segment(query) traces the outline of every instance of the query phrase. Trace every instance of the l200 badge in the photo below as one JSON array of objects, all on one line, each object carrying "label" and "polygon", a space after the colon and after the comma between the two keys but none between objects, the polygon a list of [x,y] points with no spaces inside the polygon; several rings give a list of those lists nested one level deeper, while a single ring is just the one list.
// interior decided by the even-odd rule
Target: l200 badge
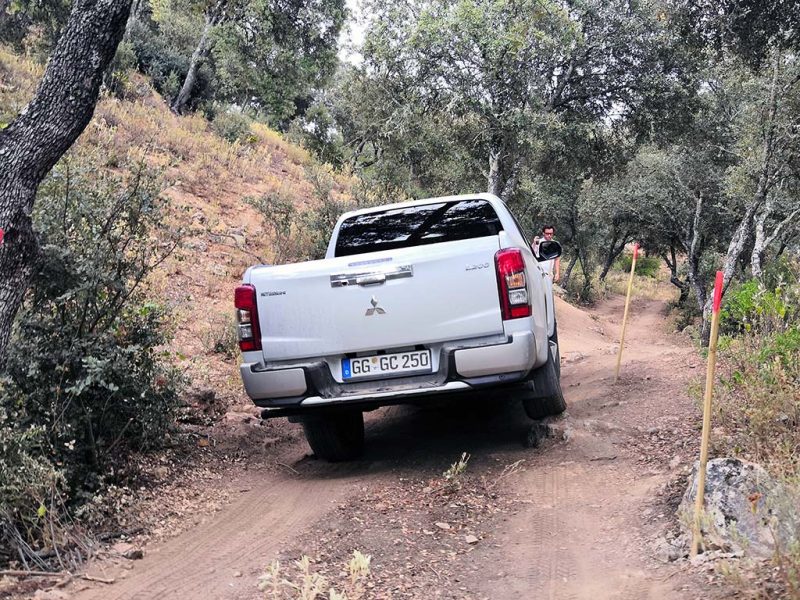
[{"label": "l200 badge", "polygon": [[489,268],[490,264],[491,263],[487,262],[485,263],[468,264],[465,269],[466,271],[470,271],[482,269]]}]

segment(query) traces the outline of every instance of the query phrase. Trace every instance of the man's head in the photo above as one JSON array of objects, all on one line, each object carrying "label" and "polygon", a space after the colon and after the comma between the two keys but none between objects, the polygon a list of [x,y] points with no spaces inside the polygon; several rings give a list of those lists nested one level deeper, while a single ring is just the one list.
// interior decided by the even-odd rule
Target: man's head
[{"label": "man's head", "polygon": [[547,240],[552,240],[554,235],[554,227],[551,225],[545,225],[542,229],[542,233],[546,241]]}]

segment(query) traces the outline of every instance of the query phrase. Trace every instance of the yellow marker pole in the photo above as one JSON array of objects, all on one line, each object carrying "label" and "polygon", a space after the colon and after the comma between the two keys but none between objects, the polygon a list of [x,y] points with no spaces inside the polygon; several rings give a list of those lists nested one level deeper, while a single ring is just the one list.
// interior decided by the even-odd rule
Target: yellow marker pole
[{"label": "yellow marker pole", "polygon": [[692,543],[689,557],[695,557],[698,553],[701,542],[701,519],[704,503],[706,474],[710,433],[713,388],[715,371],[719,323],[723,281],[723,273],[719,270],[716,275],[708,358],[706,382],[705,386],[703,420],[700,459],[695,504]]},{"label": "yellow marker pole", "polygon": [[619,350],[616,364],[614,381],[617,382],[619,375],[623,351],[626,328],[633,281],[636,264],[638,256],[638,242],[634,246],[631,269],[629,279],[623,317],[622,327]]}]

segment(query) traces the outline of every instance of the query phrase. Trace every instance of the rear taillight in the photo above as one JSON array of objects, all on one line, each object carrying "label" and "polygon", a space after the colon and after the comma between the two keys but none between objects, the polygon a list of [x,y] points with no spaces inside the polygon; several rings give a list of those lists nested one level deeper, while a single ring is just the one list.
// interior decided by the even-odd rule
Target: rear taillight
[{"label": "rear taillight", "polygon": [[519,249],[506,249],[496,252],[495,259],[499,296],[503,320],[527,317],[531,316],[532,312],[528,295],[525,265],[522,253]]},{"label": "rear taillight", "polygon": [[239,285],[235,290],[235,302],[239,342],[239,346],[242,351],[262,350],[261,338],[257,312],[256,295],[255,286],[248,284]]}]

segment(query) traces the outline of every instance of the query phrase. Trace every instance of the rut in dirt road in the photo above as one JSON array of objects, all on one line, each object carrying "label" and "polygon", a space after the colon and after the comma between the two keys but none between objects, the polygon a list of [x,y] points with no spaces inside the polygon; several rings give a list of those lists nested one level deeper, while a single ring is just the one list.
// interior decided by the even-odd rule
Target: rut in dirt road
[{"label": "rut in dirt road", "polygon": [[[568,323],[562,334],[562,353],[567,362],[562,373],[570,410],[566,423],[570,441],[535,458],[513,486],[528,502],[496,532],[499,548],[485,556],[485,564],[503,565],[487,581],[473,583],[477,597],[571,599],[655,599],[709,597],[696,589],[696,582],[685,581],[652,557],[652,536],[673,517],[667,514],[648,515],[655,493],[670,480],[669,458],[657,461],[654,467],[644,468],[628,440],[645,437],[648,430],[681,428],[697,416],[687,393],[687,364],[694,360],[694,353],[683,338],[665,334],[662,313],[664,306],[661,302],[637,302],[629,326],[620,383],[613,382],[622,299],[614,299],[595,310],[593,323],[574,313],[571,321],[560,316],[560,324]],[[692,459],[688,452],[682,462]]]},{"label": "rut in dirt road", "polygon": [[[621,300],[614,298],[588,313],[558,301],[564,388],[570,414],[557,427],[570,433],[568,441],[549,442],[538,451],[522,446],[530,425],[518,402],[482,399],[422,410],[395,406],[369,414],[365,458],[341,466],[308,459],[305,443],[298,441],[281,457],[296,473],[283,475],[252,467],[245,482],[231,482],[249,489],[209,521],[165,543],[146,548],[146,557],[130,570],[102,571],[102,563],[92,567],[91,574],[116,577],[116,584],[92,588],[76,595],[77,599],[178,598],[259,598],[257,578],[283,548],[310,543],[335,519],[334,509],[363,491],[380,493],[404,477],[425,477],[438,474],[464,450],[472,454],[469,471],[479,476],[494,467],[519,461],[525,466],[508,486],[521,499],[515,512],[496,519],[477,545],[468,549],[469,571],[453,562],[453,572],[436,571],[437,595],[450,598],[693,598],[696,583],[651,559],[650,539],[672,517],[652,515],[652,493],[678,474],[665,466],[668,461],[631,442],[645,438],[647,429],[684,430],[695,410],[686,393],[686,365],[697,359],[684,339],[663,334],[662,302],[639,301],[633,307],[621,382],[612,384]],[[398,537],[390,515],[368,531],[350,531],[357,546],[373,554],[374,569],[392,569],[398,554],[384,552]],[[403,594],[374,589],[368,598],[423,597],[433,592],[427,579]],[[425,573],[424,558],[411,549],[401,559],[415,573]],[[688,463],[693,446],[681,447]]]}]

